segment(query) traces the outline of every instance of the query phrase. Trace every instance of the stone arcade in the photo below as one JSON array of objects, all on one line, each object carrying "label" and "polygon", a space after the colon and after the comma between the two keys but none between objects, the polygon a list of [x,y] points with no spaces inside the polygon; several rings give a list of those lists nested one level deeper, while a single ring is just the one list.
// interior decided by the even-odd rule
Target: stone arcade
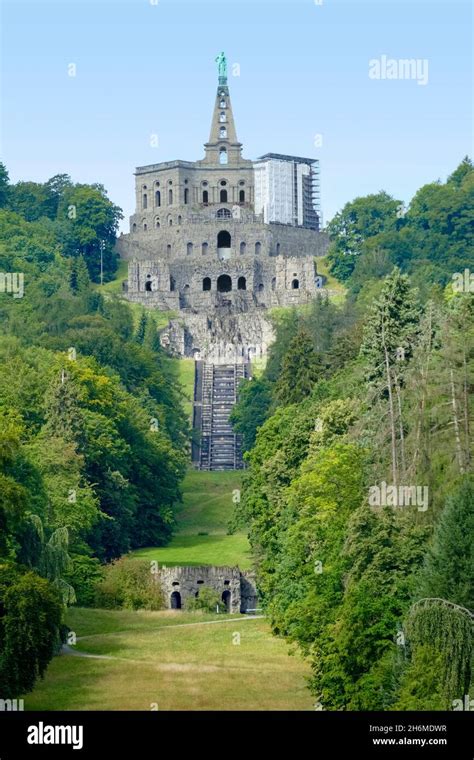
[{"label": "stone arcade", "polygon": [[[250,374],[247,366],[252,359],[264,356],[274,334],[265,313],[270,307],[298,305],[308,302],[323,284],[323,278],[317,275],[315,259],[327,251],[327,236],[320,231],[318,160],[269,152],[254,162],[242,157],[242,146],[237,137],[229,91],[225,55],[218,55],[218,84],[209,137],[203,159],[193,162],[177,160],[138,167],[135,172],[136,210],[130,220],[130,233],[120,237],[117,246],[118,254],[128,262],[128,281],[123,285],[128,300],[172,313],[168,326],[161,334],[162,343],[176,355],[196,359],[195,405],[194,424],[201,444],[193,447],[193,462],[202,469],[234,469],[242,466],[239,442],[228,423],[228,413],[236,398],[237,380]],[[214,366],[222,366],[222,373],[209,372]]]},{"label": "stone arcade", "polygon": [[257,607],[258,601],[254,575],[251,571],[242,571],[237,567],[216,567],[212,566],[192,567],[163,567],[158,570],[157,576],[171,610],[184,608],[187,598],[198,596],[200,588],[205,587],[210,588],[217,592],[228,611],[233,613],[253,611]]}]

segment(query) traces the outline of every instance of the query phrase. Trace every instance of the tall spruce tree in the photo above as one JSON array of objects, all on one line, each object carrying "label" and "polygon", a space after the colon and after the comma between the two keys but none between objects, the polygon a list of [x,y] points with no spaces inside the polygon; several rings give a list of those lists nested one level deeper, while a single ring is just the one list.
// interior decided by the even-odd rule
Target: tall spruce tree
[{"label": "tall spruce tree", "polygon": [[311,394],[311,392],[321,373],[321,358],[316,352],[310,335],[305,330],[301,330],[291,341],[288,350],[284,357],[282,370],[275,386],[275,398],[283,405],[298,403]]}]

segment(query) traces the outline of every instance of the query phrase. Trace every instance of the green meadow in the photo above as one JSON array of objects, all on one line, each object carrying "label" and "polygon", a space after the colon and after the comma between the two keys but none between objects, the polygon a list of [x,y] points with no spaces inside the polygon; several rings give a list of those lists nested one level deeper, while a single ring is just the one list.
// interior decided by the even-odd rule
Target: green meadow
[{"label": "green meadow", "polygon": [[78,637],[77,644],[70,651],[53,659],[44,678],[38,682],[33,692],[25,696],[25,710],[312,710],[312,700],[306,686],[307,667],[298,655],[289,655],[287,643],[272,635],[266,620],[238,615],[215,615],[175,611],[149,612],[113,611],[73,608],[68,611],[68,624]]}]

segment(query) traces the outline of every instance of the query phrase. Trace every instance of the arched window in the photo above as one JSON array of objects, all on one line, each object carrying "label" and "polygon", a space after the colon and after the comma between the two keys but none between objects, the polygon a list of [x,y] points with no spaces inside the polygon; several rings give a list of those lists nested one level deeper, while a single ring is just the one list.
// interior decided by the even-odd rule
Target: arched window
[{"label": "arched window", "polygon": [[277,278],[273,277],[271,283],[271,289],[274,291],[276,288],[276,279]]},{"label": "arched window", "polygon": [[170,278],[170,291],[172,292],[176,290],[176,284],[175,280],[171,275]]},{"label": "arched window", "polygon": [[146,222],[143,226],[143,229],[145,233],[147,230],[147,225]]},{"label": "arched window", "polygon": [[222,126],[224,127],[220,127],[219,133],[219,137],[223,139],[226,138],[227,138],[227,131],[226,127]]},{"label": "arched window", "polygon": [[229,209],[225,208],[222,208],[217,211],[216,217],[219,218],[230,218],[232,217],[232,213]]},{"label": "arched window", "polygon": [[226,116],[225,112],[221,112],[219,117],[219,121],[222,123],[226,122]]},{"label": "arched window", "polygon": [[171,226],[172,226],[173,222],[172,218],[170,215],[168,218],[168,225]]},{"label": "arched window", "polygon": [[158,189],[155,193],[155,205],[156,207],[160,207],[161,205],[161,193]]},{"label": "arched window", "polygon": [[296,278],[292,280],[291,287],[293,289],[299,289],[299,280]]},{"label": "arched window", "polygon": [[245,201],[245,192],[244,190],[240,190],[239,193],[239,201],[240,203],[244,203]]},{"label": "arched window", "polygon": [[219,156],[219,160],[220,164],[227,164],[228,160],[227,151],[225,147],[221,147],[220,149]]},{"label": "arched window", "polygon": [[145,283],[145,291],[150,292],[152,291],[152,281],[151,276],[152,275],[148,274]]},{"label": "arched window", "polygon": [[171,205],[172,205],[173,201],[173,190],[171,189],[169,189],[168,194],[168,204]]},{"label": "arched window", "polygon": [[202,245],[202,253],[203,255],[207,254],[208,250],[208,244],[207,242],[203,242]]},{"label": "arched window", "polygon": [[132,232],[136,232],[137,227],[136,223],[133,223],[132,228]]},{"label": "arched window", "polygon": [[261,250],[261,244],[260,242],[256,242],[255,245],[255,254],[260,254]]},{"label": "arched window", "polygon": [[241,242],[240,245],[240,254],[245,254],[246,250],[246,244],[245,242]]},{"label": "arched window", "polygon": [[225,108],[226,106],[226,102],[224,97],[222,97],[220,101],[220,108]]},{"label": "arched window", "polygon": [[188,242],[187,245],[187,255],[192,255],[193,251],[193,244],[192,242]]},{"label": "arched window", "polygon": [[263,283],[259,283],[258,287],[258,291],[261,292],[264,290],[264,286]]},{"label": "arched window", "polygon": [[209,194],[207,190],[204,190],[202,196],[202,202],[207,205],[208,203]]},{"label": "arched window", "polygon": [[187,204],[188,204],[189,194],[189,189],[187,188],[185,188],[184,193],[184,203]]},{"label": "arched window", "polygon": [[217,288],[218,292],[230,292],[232,289],[232,281],[230,276],[226,274],[223,274],[218,277],[217,282]]},{"label": "arched window", "polygon": [[276,254],[279,255],[280,253],[280,245],[279,241],[276,245]]},{"label": "arched window", "polygon": [[168,244],[167,247],[167,255],[171,255],[172,249],[171,244]]},{"label": "arched window", "polygon": [[209,277],[205,277],[202,282],[202,290],[205,291],[210,291],[211,289],[211,280]]},{"label": "arched window", "polygon": [[238,279],[238,283],[237,286],[238,290],[246,290],[246,278],[242,276],[241,275]]},{"label": "arched window", "polygon": [[142,205],[143,209],[147,209],[147,204],[148,198],[147,200],[147,195],[145,192],[143,195],[142,201]]},{"label": "arched window", "polygon": [[160,221],[159,217],[156,217],[155,220],[155,228],[160,228]]},{"label": "arched window", "polygon": [[229,232],[225,230],[223,230],[218,233],[217,244],[217,248],[231,248],[231,236]]},{"label": "arched window", "polygon": [[223,203],[227,203],[228,197],[227,190],[223,189],[221,189],[220,192],[220,202]]},{"label": "arched window", "polygon": [[180,215],[179,214],[177,220],[179,226],[182,222],[182,216]]}]

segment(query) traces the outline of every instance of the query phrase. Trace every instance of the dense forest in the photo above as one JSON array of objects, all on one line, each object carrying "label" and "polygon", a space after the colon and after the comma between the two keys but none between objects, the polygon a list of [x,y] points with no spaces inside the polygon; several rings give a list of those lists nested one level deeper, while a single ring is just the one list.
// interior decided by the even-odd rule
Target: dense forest
[{"label": "dense forest", "polygon": [[0,679],[3,699],[29,691],[59,646],[65,605],[72,602],[89,604],[103,562],[113,560],[135,547],[167,543],[173,530],[174,506],[180,499],[180,483],[186,468],[188,431],[174,362],[161,350],[154,318],[142,316],[136,325],[128,305],[102,297],[94,286],[99,277],[102,253],[104,279],[111,279],[116,268],[114,243],[121,211],[108,200],[103,186],[75,185],[63,174],[43,184],[28,182],[10,184],[6,168],[0,165],[0,498]]},{"label": "dense forest", "polygon": [[474,168],[467,157],[446,181],[422,186],[407,208],[384,192],[349,202],[330,224],[330,272],[348,287],[342,307],[321,296],[309,308],[276,316],[276,337],[264,373],[244,383],[233,416],[234,428],[244,436],[247,464],[242,495],[233,524],[248,526],[264,606],[274,631],[304,652],[312,667],[311,687],[318,710],[424,710],[461,709],[472,680],[472,623],[474,604],[474,481],[472,473],[472,439],[474,364],[474,279],[468,268],[473,263],[474,209]]}]

